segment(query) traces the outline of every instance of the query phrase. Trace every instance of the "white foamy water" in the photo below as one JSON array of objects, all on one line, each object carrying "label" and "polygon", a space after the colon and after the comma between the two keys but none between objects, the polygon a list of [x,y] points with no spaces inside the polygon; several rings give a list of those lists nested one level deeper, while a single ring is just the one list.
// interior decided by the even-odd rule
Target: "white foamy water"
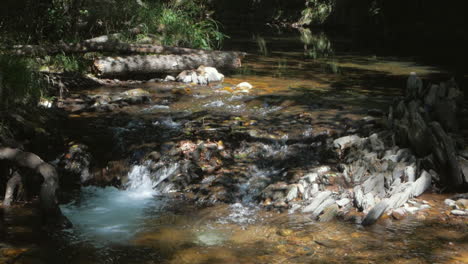
[{"label": "white foamy water", "polygon": [[[154,211],[158,211],[164,206],[164,202],[154,196],[159,193],[154,189],[157,185],[176,171],[178,164],[173,164],[165,168],[161,169],[152,176],[146,165],[134,165],[128,175],[129,181],[126,190],[122,190],[112,187],[101,188],[97,187],[84,187],[81,191],[81,197],[77,201],[61,206],[62,211],[70,220],[74,226],[69,232],[73,234],[72,238],[78,242],[84,242],[91,243],[98,247],[107,243],[116,243],[128,241],[133,235],[142,230],[144,220],[149,217],[154,217]],[[151,209],[152,214],[146,214],[147,209]]]}]

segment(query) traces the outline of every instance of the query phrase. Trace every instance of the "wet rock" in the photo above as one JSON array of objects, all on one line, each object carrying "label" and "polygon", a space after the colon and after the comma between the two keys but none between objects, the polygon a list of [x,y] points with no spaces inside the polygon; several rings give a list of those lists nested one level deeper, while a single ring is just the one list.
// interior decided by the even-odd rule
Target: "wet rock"
[{"label": "wet rock", "polygon": [[237,89],[244,89],[249,90],[253,89],[253,87],[250,83],[246,82],[241,82],[243,83],[240,83],[237,85],[236,86]]},{"label": "wet rock", "polygon": [[134,89],[128,90],[122,93],[122,95],[130,97],[148,96],[151,94],[149,92],[144,90],[140,88],[136,88],[138,89]]},{"label": "wet rock", "polygon": [[391,215],[394,219],[399,220],[404,219],[402,218],[406,217],[406,210],[403,208],[400,208],[393,210]]},{"label": "wet rock", "polygon": [[361,223],[364,226],[368,226],[373,224],[378,220],[388,207],[387,201],[385,200],[383,201],[382,201],[372,208],[369,212],[365,217]]},{"label": "wet rock", "polygon": [[419,196],[425,192],[425,191],[431,187],[432,178],[430,174],[428,172],[424,171],[420,174],[422,175],[414,182],[412,192],[412,196],[415,197]]},{"label": "wet rock", "polygon": [[61,178],[61,182],[65,185],[71,186],[75,185],[79,185],[92,179],[92,175],[90,169],[92,160],[92,156],[88,149],[87,145],[80,144],[76,144],[72,142],[69,147],[68,151],[61,157],[58,163],[58,167],[60,172]]},{"label": "wet rock", "polygon": [[314,211],[325,201],[332,196],[332,193],[329,191],[322,191],[324,192],[319,192],[314,198],[312,202],[304,208],[302,210],[303,213],[309,213]]},{"label": "wet rock", "polygon": [[293,204],[289,210],[288,211],[289,214],[293,214],[294,213],[301,208],[301,205],[299,204]]},{"label": "wet rock", "polygon": [[322,215],[320,215],[319,220],[321,222],[327,222],[333,220],[337,215],[339,211],[339,208],[337,204],[333,204],[325,208]]},{"label": "wet rock", "polygon": [[317,207],[310,213],[312,213],[312,217],[316,218],[317,217],[329,206],[335,205],[335,199],[334,199],[330,197],[325,200]]}]

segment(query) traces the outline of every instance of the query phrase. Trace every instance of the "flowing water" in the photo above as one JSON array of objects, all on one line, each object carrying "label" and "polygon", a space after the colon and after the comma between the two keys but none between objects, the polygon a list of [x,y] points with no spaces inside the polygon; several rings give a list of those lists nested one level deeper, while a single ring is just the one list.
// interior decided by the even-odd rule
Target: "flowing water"
[{"label": "flowing water", "polygon": [[[406,76],[414,70],[424,77],[443,75],[443,71],[434,67],[419,65],[410,59],[377,56],[343,51],[341,41],[332,42],[323,34],[313,35],[310,31],[294,36],[275,35],[263,38],[259,36],[232,39],[228,45],[233,49],[247,50],[250,54],[239,71],[229,74],[224,83],[206,87],[166,84],[142,84],[152,95],[151,105],[126,107],[115,114],[84,113],[80,115],[69,115],[80,139],[94,144],[98,159],[111,160],[126,156],[134,162],[129,169],[125,188],[84,186],[71,202],[61,205],[63,212],[74,224],[73,228],[50,234],[40,229],[33,206],[5,211],[4,223],[4,239],[0,239],[0,262],[13,263],[280,263],[468,263],[468,222],[464,219],[449,219],[442,204],[446,196],[430,194],[420,197],[432,206],[431,210],[395,222],[386,217],[376,225],[365,228],[348,219],[323,223],[312,221],[308,215],[263,210],[256,201],[259,194],[274,179],[315,164],[317,157],[308,144],[300,144],[323,132],[333,134],[352,128],[353,123],[368,117],[368,109],[386,109],[394,96],[401,95]],[[245,132],[260,142],[240,142],[234,156],[241,162],[227,166],[235,179],[237,174],[248,175],[235,185],[236,192],[232,203],[207,206],[194,203],[175,192],[172,185],[163,184],[165,179],[178,172],[182,165],[175,162],[167,162],[159,170],[153,171],[150,163],[138,163],[143,151],[188,137],[222,140],[226,129],[230,133]],[[244,81],[250,82],[254,87],[250,94],[236,93],[231,86]],[[113,94],[129,89],[116,87],[84,91],[90,94]],[[215,180],[214,176],[204,177],[202,184]]]}]

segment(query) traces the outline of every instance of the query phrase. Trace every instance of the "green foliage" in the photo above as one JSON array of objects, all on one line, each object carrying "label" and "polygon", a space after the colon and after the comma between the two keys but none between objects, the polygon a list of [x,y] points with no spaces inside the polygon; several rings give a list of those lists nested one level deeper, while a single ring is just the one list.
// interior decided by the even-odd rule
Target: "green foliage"
[{"label": "green foliage", "polygon": [[306,3],[307,8],[302,11],[301,17],[297,24],[301,25],[320,24],[324,23],[329,16],[332,12],[335,5],[335,0],[307,0]]},{"label": "green foliage", "polygon": [[313,33],[310,29],[304,28],[300,28],[299,31],[301,35],[300,39],[303,44],[304,42],[304,52],[306,57],[314,59],[324,58],[332,56],[335,53],[332,47],[331,42],[328,38],[327,35],[322,32],[317,33]]},{"label": "green foliage", "polygon": [[59,54],[52,56],[45,56],[41,63],[45,67],[50,70],[57,72],[75,72],[84,73],[87,69],[89,64],[82,56],[72,55]]},{"label": "green foliage", "polygon": [[[210,17],[211,13],[208,8],[207,0],[174,0],[168,1],[148,0],[144,1],[112,0],[108,1],[92,0],[51,0],[47,1],[27,0],[5,0],[0,11],[0,33],[3,37],[0,44],[9,45],[16,43],[22,44],[55,43],[59,41],[70,42],[76,42],[98,36],[121,32],[124,41],[139,41],[150,38],[155,42],[170,45],[208,49],[219,48],[226,36],[220,32],[218,23]],[[136,36],[126,36],[125,33],[134,28],[143,25],[145,31]]]},{"label": "green foliage", "polygon": [[37,72],[37,64],[31,59],[21,58],[16,56],[0,55],[0,109],[5,110],[14,105],[20,104],[22,105],[31,104],[36,104],[42,93],[44,87],[41,82]]},{"label": "green foliage", "polygon": [[195,5],[195,1],[184,1],[184,5],[170,4],[151,4],[144,7],[140,7],[135,18],[135,24],[144,24],[147,34],[159,35],[161,43],[165,45],[176,46],[182,46],[206,49],[219,48],[223,40],[226,36],[219,31],[219,24],[213,19],[202,16],[203,10],[199,6]]}]

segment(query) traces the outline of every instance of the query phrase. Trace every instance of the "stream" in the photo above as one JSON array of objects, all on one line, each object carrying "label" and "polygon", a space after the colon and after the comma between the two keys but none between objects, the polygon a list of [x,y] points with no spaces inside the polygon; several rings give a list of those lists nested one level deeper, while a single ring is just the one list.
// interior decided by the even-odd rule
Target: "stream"
[{"label": "stream", "polygon": [[[369,110],[386,111],[393,98],[402,94],[406,79],[410,72],[416,72],[424,78],[445,78],[444,71],[434,66],[417,64],[412,58],[385,57],[346,50],[346,43],[339,39],[330,39],[323,33],[302,32],[293,36],[277,34],[233,37],[226,45],[228,49],[246,50],[249,54],[238,71],[227,74],[223,83],[206,86],[187,85],[170,83],[146,83],[133,87],[105,87],[77,92],[83,94],[108,96],[135,88],[142,88],[151,94],[151,103],[124,107],[110,113],[90,112],[69,115],[68,131],[71,137],[87,144],[102,167],[109,161],[125,161],[121,187],[82,186],[80,193],[73,193],[61,208],[75,227],[47,235],[35,224],[36,214],[34,207],[15,208],[5,212],[5,241],[15,247],[0,246],[6,263],[205,263],[468,263],[468,223],[466,218],[450,220],[445,213],[444,201],[449,195],[425,194],[416,200],[430,205],[431,209],[396,221],[387,216],[371,227],[361,227],[356,219],[338,219],[327,222],[315,221],[307,214],[285,210],[268,210],[258,202],[265,187],[283,176],[293,178],[327,161],[320,156],[315,139],[323,135],[337,135],[360,126],[370,118]],[[197,170],[172,157],[170,153],[177,146],[184,151],[194,146],[204,144],[209,151],[213,145],[218,150],[200,154],[205,161]],[[180,190],[179,183],[166,180],[185,170],[191,172],[202,170],[204,177],[196,184],[197,197],[190,197],[190,189]],[[156,169],[155,162],[144,162],[142,157],[155,148],[162,154],[161,162]],[[236,93],[231,87],[246,81],[254,86],[250,93]],[[211,182],[220,182],[220,191]]]}]

